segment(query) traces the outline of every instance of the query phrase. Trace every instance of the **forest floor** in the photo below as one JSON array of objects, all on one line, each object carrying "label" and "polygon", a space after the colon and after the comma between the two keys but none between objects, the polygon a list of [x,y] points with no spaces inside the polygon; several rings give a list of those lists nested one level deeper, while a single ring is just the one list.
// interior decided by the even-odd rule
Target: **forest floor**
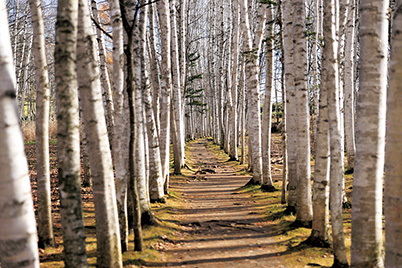
[{"label": "forest floor", "polygon": [[[259,202],[250,198],[250,194],[240,190],[252,177],[237,174],[229,162],[222,162],[207,146],[207,140],[203,139],[193,143],[188,146],[193,164],[198,168],[194,175],[181,182],[173,181],[171,187],[173,191],[180,192],[185,202],[183,207],[178,208],[176,222],[185,227],[187,238],[171,241],[170,245],[163,250],[166,260],[165,262],[156,264],[172,267],[229,267],[233,268],[242,267],[285,267],[280,260],[286,252],[282,252],[276,245],[281,242],[276,241],[265,217],[263,205]],[[149,267],[154,267],[152,263],[148,263]]]},{"label": "forest floor", "polygon": [[[123,254],[124,267],[273,267],[331,267],[333,260],[331,249],[310,247],[302,243],[310,236],[311,229],[291,227],[295,219],[295,215],[285,215],[286,205],[281,204],[281,191],[263,192],[259,186],[244,186],[251,178],[246,165],[242,165],[237,161],[229,161],[229,157],[220,148],[207,138],[188,142],[186,149],[186,162],[191,169],[183,169],[183,175],[171,175],[171,184],[166,203],[151,204],[158,226],[147,226],[143,229],[145,248],[143,252],[133,252],[133,234],[129,235],[129,250]],[[57,185],[57,166],[56,141],[51,141],[52,216],[54,224],[56,247],[40,250],[41,267],[64,267],[61,228],[59,210],[59,193]],[[90,187],[82,187],[83,209],[89,267],[96,267],[96,243],[94,210],[92,191]],[[277,189],[281,189],[282,166],[280,135],[274,134],[272,144],[271,160],[274,184]],[[26,142],[26,150],[30,171],[35,209],[37,205],[36,194],[36,166],[34,142]],[[350,209],[344,209],[344,223],[347,249],[350,247]],[[351,175],[349,175],[346,182],[347,196],[351,196]]]}]

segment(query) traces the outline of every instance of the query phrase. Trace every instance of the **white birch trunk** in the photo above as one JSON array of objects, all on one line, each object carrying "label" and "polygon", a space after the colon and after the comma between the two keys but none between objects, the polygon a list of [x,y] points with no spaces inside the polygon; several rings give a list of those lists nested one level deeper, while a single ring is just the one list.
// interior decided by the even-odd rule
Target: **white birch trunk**
[{"label": "white birch trunk", "polygon": [[297,181],[297,215],[296,222],[303,226],[310,226],[312,221],[311,179],[310,160],[310,129],[309,127],[310,121],[308,101],[309,101],[309,94],[307,84],[307,58],[305,32],[305,13],[304,0],[292,1],[293,9],[293,29],[294,51],[293,55],[294,69],[294,81],[296,96],[297,130]]},{"label": "white birch trunk", "polygon": [[149,43],[150,51],[149,56],[150,60],[151,72],[150,70],[151,75],[153,99],[152,104],[153,102],[153,107],[156,129],[159,138],[160,135],[160,94],[161,90],[160,83],[160,77],[161,75],[156,52],[156,46],[155,27],[154,29],[155,21],[155,6],[153,3],[150,7],[149,18]]},{"label": "white birch trunk", "polygon": [[233,15],[233,23],[234,27],[233,28],[233,58],[232,75],[231,96],[232,102],[230,107],[231,119],[229,123],[230,125],[230,131],[231,135],[230,140],[230,152],[229,156],[230,156],[232,160],[238,160],[238,151],[237,147],[238,141],[238,133],[237,128],[238,128],[237,124],[239,123],[237,111],[238,88],[239,82],[238,84],[239,63],[238,65],[239,53],[240,31],[239,32],[240,18],[240,12],[239,5],[238,1],[234,1],[235,8],[235,12]]},{"label": "white birch trunk", "polygon": [[344,123],[346,148],[347,156],[347,166],[348,170],[354,170],[355,149],[355,111],[354,107],[355,87],[355,15],[356,5],[355,0],[351,0],[348,15],[347,22],[345,46],[345,65],[344,69],[346,70],[344,73],[344,88],[345,100],[344,98],[345,119]]},{"label": "white birch trunk", "polygon": [[[313,191],[313,214],[312,231],[308,241],[312,246],[329,247],[330,245],[329,222],[329,206],[330,160],[330,147],[328,117],[328,101],[327,97],[328,93],[326,59],[322,61],[321,80],[321,87],[319,97],[319,108],[315,138],[315,165]],[[335,41],[331,37],[331,32],[327,32],[330,36],[326,37],[327,42]],[[332,21],[331,20],[323,22],[327,28],[331,26]],[[328,47],[324,47],[324,58],[329,52]]]},{"label": "white birch trunk", "polygon": [[116,185],[116,197],[118,210],[122,251],[125,252],[128,246],[127,197],[127,189],[128,175],[126,154],[128,155],[126,144],[128,143],[127,136],[125,129],[126,124],[123,112],[125,111],[124,106],[124,75],[123,70],[124,66],[123,35],[123,29],[119,0],[109,0],[113,33],[113,65],[112,80],[114,108],[114,119],[115,121],[113,134],[120,139],[113,139],[113,157],[115,169]]},{"label": "white birch trunk", "polygon": [[3,37],[0,42],[0,158],[0,205],[1,209],[0,216],[0,258],[1,263],[4,268],[11,267],[20,267],[39,268],[39,262],[36,227],[27,162],[24,150],[24,143],[18,120],[15,90],[16,86],[15,73],[13,65],[12,52],[9,35],[7,16],[7,11],[5,5],[5,1],[0,2],[0,24],[4,26],[0,28],[0,35]]},{"label": "white birch trunk", "polygon": [[387,84],[388,20],[387,16],[389,5],[389,0],[360,0],[360,29],[359,38],[360,44],[359,81],[359,94],[357,102],[356,151],[353,186],[351,263],[352,267],[383,267],[382,208],[382,201],[385,129],[386,96]]},{"label": "white birch trunk", "polygon": [[171,37],[171,50],[172,72],[172,80],[173,84],[172,93],[172,110],[174,113],[173,117],[175,121],[175,129],[173,138],[174,138],[178,146],[174,146],[174,152],[175,156],[174,161],[180,161],[177,163],[175,163],[175,174],[181,174],[181,168],[184,164],[184,136],[182,132],[184,130],[184,126],[182,112],[182,95],[181,82],[182,84],[181,75],[179,57],[180,53],[178,43],[178,35],[176,4],[176,0],[169,0],[170,8],[170,15]]},{"label": "white birch trunk", "polygon": [[283,7],[282,11],[283,21],[284,63],[284,65],[285,81],[284,79],[286,94],[286,102],[287,106],[286,115],[287,125],[288,141],[287,145],[288,167],[288,202],[287,213],[295,213],[297,204],[297,164],[296,166],[297,157],[296,122],[296,97],[293,68],[293,43],[292,30],[293,26],[292,15],[292,3],[289,1],[282,2]]},{"label": "white birch trunk", "polygon": [[55,70],[58,131],[58,152],[59,174],[60,201],[61,205],[60,209],[64,246],[64,263],[67,268],[88,267],[86,253],[84,229],[81,204],[80,177],[80,152],[79,119],[78,93],[77,91],[76,54],[78,14],[78,0],[71,0],[69,1],[59,1],[58,6],[56,32],[55,59]]},{"label": "white birch trunk", "polygon": [[[260,47],[260,43],[255,40],[262,39],[262,27],[257,31],[254,43],[252,38],[247,4],[245,0],[240,0],[241,12],[241,25],[245,40],[244,53],[246,57],[246,82],[248,86],[248,100],[249,104],[248,109],[249,119],[249,144],[252,151],[252,163],[253,177],[251,181],[254,184],[262,184],[262,163],[261,140],[261,127],[259,86],[258,69],[258,54]],[[265,24],[265,19],[259,23],[261,24]],[[259,46],[252,46],[257,45]]]},{"label": "white birch trunk", "polygon": [[[141,211],[141,218],[143,223],[149,223],[152,218],[150,203],[148,178],[146,173],[145,136],[143,100],[143,89],[149,85],[148,77],[145,73],[146,31],[148,7],[147,5],[140,9],[140,18],[137,25],[134,41],[134,69],[136,84],[135,100],[136,118],[136,129],[137,133],[136,144],[136,152],[135,178],[137,181],[137,185]],[[140,1],[140,5],[144,5],[144,1]]]},{"label": "white birch trunk", "polygon": [[[106,107],[104,107],[106,116],[106,121],[108,129],[109,141],[112,145],[113,140],[114,120],[114,106],[112,96],[112,90],[109,78],[109,75],[106,64],[107,60],[106,59],[106,53],[104,36],[101,30],[96,26],[96,33],[99,52],[99,56],[101,76],[101,80],[102,84],[103,92],[106,102]],[[91,0],[91,4],[93,19],[99,26],[101,26],[98,9],[96,0]]]},{"label": "white birch trunk", "polygon": [[95,36],[90,18],[89,6],[86,0],[79,1],[79,14],[77,56],[77,66],[79,85],[80,102],[82,102],[83,116],[88,145],[92,179],[92,186],[94,194],[97,246],[97,267],[122,267],[122,260],[120,240],[120,236],[114,179],[112,160],[102,99],[100,72],[97,59],[97,53],[95,45]]},{"label": "white birch trunk", "polygon": [[49,127],[50,93],[48,73],[48,66],[46,60],[44,31],[44,27],[42,15],[42,9],[40,1],[36,0],[29,1],[32,19],[33,33],[33,42],[32,51],[34,55],[36,78],[37,97],[36,104],[37,113],[36,118],[36,149],[38,193],[38,233],[39,239],[38,243],[39,247],[43,248],[54,245],[54,239],[51,212],[51,193],[50,180],[49,157]]},{"label": "white birch trunk", "polygon": [[342,142],[343,142],[342,130],[340,98],[341,91],[339,85],[338,46],[336,28],[336,23],[338,15],[336,11],[336,0],[331,0],[331,2],[324,2],[324,33],[323,31],[325,45],[324,50],[325,78],[324,76],[327,94],[328,116],[328,121],[330,140],[330,199],[331,219],[334,255],[334,267],[348,267],[348,263],[346,257],[342,212],[342,196],[344,173]]},{"label": "white birch trunk", "polygon": [[[266,58],[265,81],[265,97],[263,109],[262,124],[262,154],[263,172],[262,189],[269,191],[276,191],[272,180],[271,165],[271,136],[272,114],[272,107],[271,103],[272,97],[272,91],[274,90],[273,83],[273,71],[274,65],[273,48],[273,25],[268,25],[266,32]],[[267,19],[269,22],[273,20],[272,7],[268,4],[267,13]]]},{"label": "white birch trunk", "polygon": [[169,8],[169,4],[167,0],[162,0],[157,2],[157,6],[158,10],[160,27],[161,49],[162,54],[161,69],[161,103],[160,107],[161,111],[160,134],[160,142],[162,169],[162,174],[165,185],[168,181],[169,177],[169,162],[170,140],[170,109],[172,80],[171,73],[171,62],[170,57],[171,53],[170,40],[170,31]]}]

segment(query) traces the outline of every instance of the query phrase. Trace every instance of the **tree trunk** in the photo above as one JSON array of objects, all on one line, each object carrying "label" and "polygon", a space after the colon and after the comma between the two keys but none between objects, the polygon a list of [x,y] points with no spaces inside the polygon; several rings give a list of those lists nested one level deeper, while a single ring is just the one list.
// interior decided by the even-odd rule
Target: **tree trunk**
[{"label": "tree trunk", "polygon": [[[148,76],[146,73],[145,59],[146,47],[146,31],[148,7],[146,4],[140,11],[140,17],[136,31],[134,43],[135,43],[135,54],[134,61],[136,84],[135,102],[136,114],[136,126],[137,130],[136,149],[136,177],[140,201],[141,213],[141,221],[145,224],[150,224],[153,220],[150,204],[149,187],[148,178],[146,170],[145,144],[145,136],[143,100],[143,93],[145,88],[149,86]],[[144,5],[144,1],[140,1],[140,5]]]},{"label": "tree trunk", "polygon": [[90,18],[89,7],[87,0],[81,0],[79,3],[79,14],[77,56],[77,66],[79,85],[80,102],[82,102],[83,118],[88,145],[94,196],[96,226],[97,248],[97,267],[122,267],[122,261],[119,226],[117,210],[113,168],[102,98],[100,75],[95,45],[95,36]]},{"label": "tree trunk", "polygon": [[127,195],[128,174],[126,157],[128,153],[125,146],[128,142],[127,135],[125,129],[126,124],[123,112],[124,112],[124,76],[123,69],[125,65],[124,62],[123,39],[123,28],[119,0],[109,0],[113,33],[113,65],[112,80],[114,108],[114,119],[115,121],[113,134],[120,139],[113,139],[113,157],[115,169],[116,183],[116,195],[119,220],[120,231],[122,252],[127,251],[128,243]]},{"label": "tree trunk", "polygon": [[288,200],[287,213],[295,213],[297,204],[297,167],[296,163],[297,159],[296,120],[296,99],[293,68],[293,47],[292,30],[293,26],[292,15],[292,4],[289,0],[282,2],[283,35],[284,51],[284,68],[285,78],[286,102],[287,107],[286,114],[288,141],[287,146],[288,166]]},{"label": "tree trunk", "polygon": [[345,135],[347,158],[347,166],[348,170],[353,171],[354,167],[355,151],[355,113],[354,106],[355,84],[355,15],[356,5],[355,0],[350,0],[350,6],[348,16],[347,27],[346,31],[345,58],[345,62],[344,85],[345,103],[344,107],[345,111],[345,128]]},{"label": "tree trunk", "polygon": [[[249,13],[246,0],[240,0],[241,14],[241,25],[245,40],[244,53],[246,60],[246,82],[248,86],[248,99],[249,107],[248,105],[249,143],[252,153],[252,163],[253,177],[250,183],[257,184],[262,184],[262,163],[261,140],[261,127],[259,86],[258,69],[258,53],[260,49],[260,42],[254,40],[254,45],[250,26]],[[260,39],[263,38],[256,33],[256,39]],[[259,23],[261,24],[265,24],[265,15],[264,20]],[[262,27],[260,30],[260,35],[262,35]]]},{"label": "tree trunk", "polygon": [[[276,191],[272,181],[271,164],[271,137],[272,115],[272,105],[271,103],[273,87],[273,69],[274,65],[273,50],[273,25],[268,25],[266,31],[265,41],[266,45],[266,59],[265,82],[265,97],[263,109],[262,124],[262,149],[263,172],[262,189],[269,191]],[[267,20],[272,21],[273,17],[272,8],[269,4],[267,11]]]},{"label": "tree trunk", "polygon": [[58,131],[58,152],[59,174],[59,188],[61,193],[60,200],[61,205],[60,209],[64,247],[64,260],[66,268],[88,267],[85,243],[85,237],[81,201],[80,172],[79,110],[78,106],[76,62],[76,48],[78,16],[78,0],[70,0],[68,1],[59,1],[58,6],[56,29],[55,62],[55,70]]},{"label": "tree trunk", "polygon": [[[106,107],[104,107],[106,116],[106,120],[108,131],[108,135],[111,146],[113,141],[114,119],[114,106],[112,96],[112,90],[111,85],[109,79],[109,75],[106,64],[107,64],[106,55],[104,36],[101,30],[96,26],[96,31],[98,47],[99,51],[99,59],[100,65],[101,77],[103,92],[106,102]],[[91,0],[91,4],[93,19],[99,26],[101,26],[97,4],[96,0]]]},{"label": "tree trunk", "polygon": [[310,123],[308,100],[309,102],[309,94],[307,84],[307,58],[305,32],[305,13],[304,0],[292,1],[293,9],[293,28],[294,50],[293,56],[294,68],[294,81],[296,96],[297,130],[297,189],[297,214],[296,223],[305,226],[311,226],[312,220],[311,182],[310,159],[310,134],[309,121]]},{"label": "tree trunk", "polygon": [[388,15],[389,1],[371,0],[360,0],[360,29],[359,38],[360,44],[359,81],[359,94],[357,102],[356,152],[353,187],[351,263],[352,267],[383,267],[382,246],[382,194],[384,155],[386,98],[387,82],[388,22]]},{"label": "tree trunk", "polygon": [[162,0],[157,2],[157,6],[159,15],[160,33],[162,58],[161,65],[161,102],[160,107],[161,111],[160,134],[160,142],[162,169],[162,175],[164,179],[164,183],[168,182],[169,177],[169,173],[170,129],[170,109],[172,80],[171,73],[171,62],[170,58],[171,52],[170,40],[171,32],[169,16],[169,4],[167,0]]},{"label": "tree trunk", "polygon": [[327,93],[328,117],[328,121],[330,140],[330,201],[332,232],[334,255],[334,263],[333,267],[348,267],[348,263],[346,258],[346,254],[343,225],[342,210],[343,171],[344,173],[342,142],[343,141],[341,124],[341,109],[339,96],[341,91],[339,85],[338,49],[338,45],[336,33],[336,22],[338,16],[336,12],[336,0],[330,0],[332,2],[324,1],[324,23],[323,21],[324,30],[323,34],[325,44],[323,53],[325,68],[323,79],[325,79],[325,84]]},{"label": "tree trunk", "polygon": [[238,134],[237,127],[239,117],[237,113],[238,86],[239,86],[238,80],[239,66],[238,62],[239,54],[239,49],[240,33],[239,29],[240,19],[240,11],[238,1],[234,1],[235,8],[235,12],[233,16],[233,45],[233,59],[232,74],[231,97],[232,100],[230,108],[230,113],[231,121],[229,122],[231,135],[230,140],[230,151],[229,155],[232,160],[238,160],[238,150],[237,146],[238,142]]},{"label": "tree trunk", "polygon": [[27,162],[24,150],[24,143],[19,124],[15,91],[16,85],[15,74],[13,64],[12,51],[10,42],[6,8],[4,0],[0,4],[0,24],[4,26],[0,28],[0,35],[3,37],[0,42],[0,158],[0,205],[1,209],[0,216],[0,257],[3,267],[26,267],[39,268],[39,262],[36,227]]},{"label": "tree trunk", "polygon": [[[315,138],[315,165],[313,191],[313,218],[311,235],[307,241],[310,245],[322,247],[327,247],[330,245],[329,222],[329,185],[330,179],[329,175],[330,169],[330,153],[328,115],[328,101],[327,97],[328,93],[327,75],[327,71],[325,58],[330,51],[328,51],[328,46],[324,47],[323,63],[321,73],[321,87],[319,97],[319,108]],[[326,39],[327,42],[332,42],[335,40],[330,39],[331,33],[329,30]],[[331,27],[332,20],[324,22],[326,27]]]},{"label": "tree trunk", "polygon": [[41,4],[39,0],[29,0],[32,20],[33,33],[33,39],[32,52],[34,56],[36,79],[36,86],[37,90],[36,105],[37,112],[36,117],[36,148],[37,170],[38,202],[38,233],[39,239],[38,244],[43,250],[46,246],[55,246],[51,213],[51,193],[50,180],[49,157],[49,113],[50,93],[48,73],[48,66],[46,60],[44,29]]},{"label": "tree trunk", "polygon": [[150,24],[149,33],[149,43],[150,51],[149,55],[151,74],[152,87],[152,91],[153,101],[152,100],[153,108],[152,106],[155,120],[156,130],[159,138],[160,134],[160,93],[161,89],[160,84],[160,78],[161,74],[156,53],[156,41],[154,25],[155,25],[155,4],[152,4],[149,9],[150,10],[149,15],[149,26]]},{"label": "tree trunk", "polygon": [[[177,145],[173,147],[175,156],[174,158],[175,164],[175,174],[181,174],[181,168],[184,164],[184,136],[182,132],[184,129],[182,111],[181,76],[179,58],[180,53],[178,43],[178,38],[177,34],[178,30],[177,23],[176,0],[169,0],[170,8],[170,12],[171,40],[170,38],[171,44],[172,78],[173,85],[172,92],[172,108],[175,127],[172,137],[176,141]],[[176,161],[180,161],[177,164]]]}]

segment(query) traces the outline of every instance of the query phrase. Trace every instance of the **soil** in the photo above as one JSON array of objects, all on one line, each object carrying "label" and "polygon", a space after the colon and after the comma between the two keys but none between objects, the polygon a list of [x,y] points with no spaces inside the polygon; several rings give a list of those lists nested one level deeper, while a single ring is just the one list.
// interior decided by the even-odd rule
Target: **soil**
[{"label": "soil", "polygon": [[146,267],[212,267],[216,268],[225,267],[235,268],[240,267],[286,267],[283,263],[284,255],[276,248],[277,242],[273,236],[273,232],[269,230],[266,218],[260,204],[251,198],[250,194],[242,193],[237,189],[243,186],[250,180],[250,176],[237,175],[228,162],[223,162],[206,147],[207,140],[201,140],[189,145],[192,157],[200,168],[192,177],[188,177],[184,183],[172,180],[171,187],[173,191],[181,193],[186,205],[176,210],[172,217],[184,227],[185,231],[177,237],[185,237],[170,241],[162,253],[164,262],[147,263]]}]

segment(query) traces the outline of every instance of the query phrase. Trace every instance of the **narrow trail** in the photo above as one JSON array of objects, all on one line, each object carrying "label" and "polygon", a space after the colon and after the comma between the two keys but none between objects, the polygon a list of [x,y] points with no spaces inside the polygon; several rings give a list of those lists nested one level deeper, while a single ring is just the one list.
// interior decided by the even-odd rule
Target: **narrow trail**
[{"label": "narrow trail", "polygon": [[201,140],[190,145],[192,155],[205,174],[198,174],[186,179],[186,182],[181,184],[172,182],[171,186],[174,191],[181,192],[186,203],[185,207],[179,208],[176,217],[185,228],[188,234],[185,239],[173,241],[163,252],[166,257],[166,261],[155,266],[146,267],[212,267],[216,268],[225,267],[233,268],[242,267],[287,267],[282,265],[280,259],[282,254],[275,249],[276,242],[264,224],[263,212],[256,201],[246,194],[240,193],[236,190],[247,183],[251,177],[237,175],[227,163],[219,161],[215,155],[206,147],[207,140]]}]

